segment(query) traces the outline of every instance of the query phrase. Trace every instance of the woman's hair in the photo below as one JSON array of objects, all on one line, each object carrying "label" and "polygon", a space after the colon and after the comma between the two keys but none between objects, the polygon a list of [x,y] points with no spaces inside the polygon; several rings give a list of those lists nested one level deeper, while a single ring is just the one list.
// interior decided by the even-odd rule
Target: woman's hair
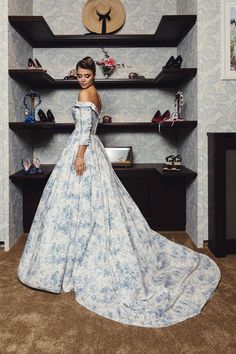
[{"label": "woman's hair", "polygon": [[96,72],[96,66],[94,61],[90,56],[86,56],[86,57],[79,61],[76,66],[76,71],[77,71],[79,67],[85,69],[91,70],[95,76]]}]

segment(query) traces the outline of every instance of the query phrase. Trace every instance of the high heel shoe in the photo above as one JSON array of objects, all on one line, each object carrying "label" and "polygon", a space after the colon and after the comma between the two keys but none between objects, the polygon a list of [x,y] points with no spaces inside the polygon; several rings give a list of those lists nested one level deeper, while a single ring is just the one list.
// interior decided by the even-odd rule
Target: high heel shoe
[{"label": "high heel shoe", "polygon": [[35,62],[37,67],[37,69],[41,69],[44,70],[38,60],[35,58]]},{"label": "high heel shoe", "polygon": [[181,155],[176,155],[173,160],[172,170],[175,171],[181,171],[182,165],[182,159]]},{"label": "high heel shoe", "polygon": [[32,59],[33,58],[28,58],[28,69],[36,69],[37,68],[36,65]]},{"label": "high heel shoe", "polygon": [[171,56],[164,67],[162,68],[165,69],[180,69],[183,59],[181,55],[178,55],[175,59],[174,56]]},{"label": "high heel shoe", "polygon": [[178,55],[173,64],[173,67],[176,68],[180,69],[183,59],[181,55]]},{"label": "high heel shoe", "polygon": [[161,115],[158,117],[159,116],[155,117],[155,115],[152,120],[152,122],[156,123],[160,123],[169,118],[170,116],[170,112],[171,111],[167,110],[162,114],[164,115]]},{"label": "high heel shoe", "polygon": [[163,68],[167,69],[168,68],[172,68],[175,61],[175,60],[174,56],[171,56],[164,67]]},{"label": "high heel shoe", "polygon": [[48,122],[48,119],[46,115],[42,109],[39,109],[38,114],[39,117],[41,122]]},{"label": "high heel shoe", "polygon": [[161,114],[160,110],[157,110],[157,111],[153,117],[152,120],[152,122],[155,122],[160,118]]},{"label": "high heel shoe", "polygon": [[41,70],[45,72],[47,71],[47,70],[43,68],[37,59],[35,57],[35,61],[34,62],[32,58],[28,58],[28,69],[36,69]]},{"label": "high heel shoe", "polygon": [[53,114],[50,109],[48,110],[47,111],[47,118],[48,122],[50,122],[55,123],[55,119]]},{"label": "high heel shoe", "polygon": [[24,168],[24,173],[27,175],[32,175],[37,173],[37,172],[35,167],[31,165],[31,163],[30,159],[26,158],[23,158],[22,160],[22,164]]},{"label": "high heel shoe", "polygon": [[165,158],[166,159],[166,163],[164,165],[163,163],[162,170],[165,171],[171,171],[172,169],[175,156],[174,155],[170,155]]},{"label": "high heel shoe", "polygon": [[41,174],[45,173],[44,172],[40,167],[40,161],[37,157],[33,157],[33,166],[35,167],[36,171],[36,173]]}]

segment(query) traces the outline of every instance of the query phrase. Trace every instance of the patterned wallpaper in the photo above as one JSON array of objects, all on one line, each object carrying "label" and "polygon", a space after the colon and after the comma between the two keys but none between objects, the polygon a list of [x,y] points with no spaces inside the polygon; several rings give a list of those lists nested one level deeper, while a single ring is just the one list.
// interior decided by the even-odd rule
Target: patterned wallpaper
[{"label": "patterned wallpaper", "polygon": [[198,116],[201,123],[201,130],[199,131],[198,146],[199,155],[198,164],[198,179],[201,187],[198,191],[198,230],[199,240],[208,239],[208,180],[207,151],[207,132],[236,132],[236,121],[235,117],[236,107],[236,80],[221,80],[221,1],[209,0],[205,1],[201,0],[198,3],[198,14],[199,18],[198,25],[198,58],[199,56],[198,64],[201,75],[199,75],[198,106]]},{"label": "patterned wallpaper", "polygon": [[0,142],[1,140],[0,149],[0,217],[0,242],[5,242],[5,249],[8,250],[9,248],[8,238],[9,216],[9,202],[8,189],[9,191],[8,182],[8,140],[7,136],[8,132],[8,123],[6,118],[8,117],[8,93],[7,89],[8,85],[8,56],[7,23],[7,17],[8,13],[7,8],[7,1],[4,0],[0,2],[0,70]]},{"label": "patterned wallpaper", "polygon": [[[9,170],[6,182],[10,181],[8,176],[23,168],[22,167],[21,161],[23,157],[32,156],[32,150],[31,137],[29,132],[14,133],[9,129]],[[27,59],[33,55],[32,48],[12,27],[8,22],[7,16],[6,21],[8,28],[8,62],[9,68],[27,68]],[[23,205],[22,196],[22,190],[14,184],[10,182],[9,193],[9,235],[8,240],[10,248],[14,244],[23,231],[22,209]],[[28,88],[21,84],[15,82],[15,81],[7,77],[8,83],[9,121],[21,121],[24,116],[24,108],[22,102],[25,93]],[[26,0],[22,1],[18,0],[10,0],[8,3],[8,15],[32,15],[33,7],[32,0]]]},{"label": "patterned wallpaper", "polygon": [[[198,244],[197,222],[198,184],[198,179],[188,182],[186,201],[186,230],[196,244]],[[187,134],[183,133],[179,138],[179,142],[178,153],[182,156],[184,164],[189,168],[197,172],[197,160],[198,156],[197,151],[197,136],[198,128],[193,130],[191,134]],[[197,24],[192,29],[180,44],[177,51],[183,58],[183,66],[190,67],[198,67],[197,62],[198,59],[197,54]],[[198,73],[197,76],[182,88],[184,94],[185,106],[184,115],[185,113],[185,119],[190,120],[198,120],[198,103],[197,99],[198,81]],[[177,0],[177,14],[186,15],[197,14],[197,2],[193,0]]]},{"label": "patterned wallpaper", "polygon": [[[33,11],[34,15],[43,15],[54,33],[59,34],[81,34],[88,33],[88,30],[83,26],[82,19],[82,11],[87,0],[73,0],[69,1],[61,0],[51,0],[50,2],[46,0],[38,0],[33,2]],[[120,0],[123,2],[126,12],[126,21],[123,27],[119,32],[119,34],[130,33],[154,33],[161,17],[167,14],[171,15],[176,13],[176,0],[149,0],[145,2],[138,0]]]}]

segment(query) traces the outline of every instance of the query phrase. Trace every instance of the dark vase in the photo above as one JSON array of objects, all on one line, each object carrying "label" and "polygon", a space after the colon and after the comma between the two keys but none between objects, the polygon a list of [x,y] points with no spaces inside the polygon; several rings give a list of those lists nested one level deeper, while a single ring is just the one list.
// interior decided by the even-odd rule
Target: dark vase
[{"label": "dark vase", "polygon": [[105,76],[106,79],[110,77],[109,76],[115,71],[115,66],[110,66],[100,65],[102,71],[104,76]]}]

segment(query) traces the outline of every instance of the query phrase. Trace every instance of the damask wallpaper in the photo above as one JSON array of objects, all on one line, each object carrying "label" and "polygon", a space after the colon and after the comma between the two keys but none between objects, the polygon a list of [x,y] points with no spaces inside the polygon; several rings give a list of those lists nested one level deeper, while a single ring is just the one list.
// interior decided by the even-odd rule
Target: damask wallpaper
[{"label": "damask wallpaper", "polygon": [[[9,176],[22,168],[21,160],[24,157],[33,155],[32,154],[31,138],[28,133],[14,133],[6,127],[9,132],[9,136],[5,135],[9,142],[9,165],[7,170],[6,182],[9,186],[9,202],[5,206],[5,210],[8,209],[9,219],[9,230],[7,233],[9,236],[7,241],[9,244],[9,248],[15,243],[18,237],[22,234],[23,230],[22,209],[23,207],[22,192],[21,188],[10,182],[9,184]],[[7,41],[8,45],[8,64],[9,68],[27,68],[27,61],[29,57],[32,57],[33,52],[32,48],[12,27],[8,22],[7,15],[32,15],[33,11],[33,4],[32,0],[26,0],[22,1],[18,0],[10,0],[8,3],[8,13],[5,18],[7,29],[8,27],[8,37]],[[21,84],[17,83],[7,75],[8,85],[8,106],[9,121],[22,121],[24,116],[24,108],[22,102],[25,93],[28,88]]]},{"label": "damask wallpaper", "polygon": [[8,132],[8,122],[6,118],[8,117],[8,56],[7,58],[8,50],[8,42],[7,38],[8,34],[7,27],[7,21],[6,21],[8,12],[7,7],[7,1],[1,1],[0,4],[0,70],[0,142],[1,140],[0,149],[0,216],[0,243],[5,242],[5,248],[9,250],[9,240],[8,236],[9,232],[8,230],[9,226],[9,207],[8,209],[9,202],[8,189],[9,191],[8,174],[8,140],[7,136]]}]

